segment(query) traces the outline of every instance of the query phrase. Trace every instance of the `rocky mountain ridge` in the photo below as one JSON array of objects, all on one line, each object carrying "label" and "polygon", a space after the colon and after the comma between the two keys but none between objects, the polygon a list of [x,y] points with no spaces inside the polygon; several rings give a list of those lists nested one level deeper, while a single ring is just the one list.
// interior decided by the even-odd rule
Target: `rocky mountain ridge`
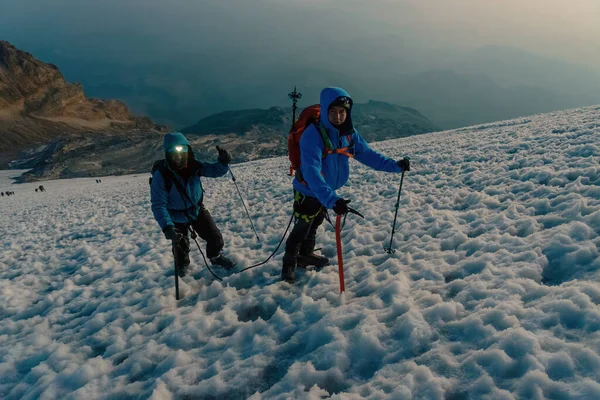
[{"label": "rocky mountain ridge", "polygon": [[[25,181],[149,172],[154,161],[164,157],[162,150],[162,135],[168,128],[154,124],[149,118],[134,116],[125,104],[119,101],[91,99],[86,96],[80,83],[68,83],[55,65],[42,62],[4,41],[0,41],[0,166],[31,170],[20,177],[20,181]],[[212,160],[216,158],[215,145],[225,146],[233,155],[234,163],[287,154],[287,137],[292,121],[291,108],[273,107],[267,109],[233,110],[211,115],[184,129],[199,160]],[[440,129],[416,110],[378,101],[371,101],[363,104],[355,103],[352,114],[355,125],[367,141],[378,141],[435,131]]]},{"label": "rocky mountain ridge", "polygon": [[136,131],[166,131],[165,127],[154,124],[149,118],[134,116],[125,104],[116,100],[104,100],[87,98],[80,84],[66,82],[63,76],[56,66],[36,59],[33,55],[18,49],[6,41],[0,41],[0,152],[12,151],[36,144],[47,143],[58,138],[112,132],[120,134]]}]

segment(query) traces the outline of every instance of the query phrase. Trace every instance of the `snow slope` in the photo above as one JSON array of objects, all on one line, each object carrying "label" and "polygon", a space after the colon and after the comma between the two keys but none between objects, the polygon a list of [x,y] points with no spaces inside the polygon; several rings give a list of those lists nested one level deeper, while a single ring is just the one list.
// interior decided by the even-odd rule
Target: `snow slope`
[{"label": "snow slope", "polygon": [[[413,171],[406,174],[393,255],[383,252],[390,238],[399,176],[376,172],[352,161],[352,179],[341,192],[367,219],[349,218],[343,234],[347,294],[341,298],[336,264],[319,271],[299,272],[300,282],[293,286],[280,281],[280,255],[261,267],[239,274],[215,270],[225,281],[217,282],[204,267],[197,248],[191,252],[195,271],[180,284],[185,297],[176,303],[169,245],[154,222],[149,206],[148,175],[106,177],[97,185],[94,178],[43,182],[47,193],[34,193],[35,184],[12,185],[16,196],[0,198],[0,398],[11,399],[238,399],[321,399],[579,399],[600,399],[600,255],[600,107],[591,107],[378,143],[372,146],[393,157],[412,156]],[[263,242],[257,243],[230,178],[205,179],[206,203],[224,234],[227,251],[243,268],[266,258],[277,244],[289,220],[292,194],[286,158],[253,162],[232,167]],[[331,226],[324,226],[317,237],[323,253],[335,260],[335,236]]]}]

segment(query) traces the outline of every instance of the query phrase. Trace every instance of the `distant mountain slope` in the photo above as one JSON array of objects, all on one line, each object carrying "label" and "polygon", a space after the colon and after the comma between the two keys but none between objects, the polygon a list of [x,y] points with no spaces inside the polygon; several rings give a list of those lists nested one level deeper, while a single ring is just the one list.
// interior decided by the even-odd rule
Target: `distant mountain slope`
[{"label": "distant mountain slope", "polygon": [[[441,130],[437,126],[416,110],[411,108],[403,107],[379,101],[372,101],[362,104],[358,103],[354,105],[352,116],[355,126],[367,141],[376,141]],[[272,107],[268,109],[255,109],[223,112],[203,118],[194,125],[183,129],[183,133],[200,135],[213,134],[217,135],[228,134],[242,135],[257,130],[265,131],[274,130],[285,133],[290,129],[292,112],[290,108]]]},{"label": "distant mountain slope", "polygon": [[231,110],[211,115],[200,120],[195,124],[189,127],[184,128],[180,131],[186,134],[192,133],[201,135],[212,134],[227,134],[232,133],[239,134],[243,134],[253,129],[258,126],[284,130],[286,126],[290,127],[292,112],[280,107],[272,107],[268,109]]},{"label": "distant mountain slope", "polygon": [[[21,181],[74,177],[110,175],[116,175],[149,171],[154,160],[162,158],[162,135],[154,133],[133,133],[128,135],[91,135],[61,139],[22,156],[21,160],[11,163],[11,168],[33,168],[23,176]],[[214,160],[216,156],[215,146],[220,145],[232,151],[234,162],[240,162],[283,155],[287,154],[287,136],[291,121],[291,110],[279,107],[264,109],[238,110],[216,114],[205,118],[192,127],[183,129],[191,143],[198,158],[204,160]],[[353,116],[356,125],[366,140],[370,142],[409,136],[439,130],[436,126],[416,110],[376,101],[370,101],[369,103],[356,105]]]}]

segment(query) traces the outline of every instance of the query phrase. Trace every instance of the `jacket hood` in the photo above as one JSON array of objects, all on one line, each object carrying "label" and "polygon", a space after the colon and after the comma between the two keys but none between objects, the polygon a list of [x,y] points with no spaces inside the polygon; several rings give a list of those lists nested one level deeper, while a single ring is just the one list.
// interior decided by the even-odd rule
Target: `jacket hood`
[{"label": "jacket hood", "polygon": [[166,154],[167,150],[177,145],[186,146],[191,150],[191,147],[188,141],[185,137],[181,132],[171,132],[173,133],[168,133],[164,136],[163,149]]},{"label": "jacket hood", "polygon": [[345,129],[345,133],[349,133],[353,132],[353,127],[351,114],[353,103],[351,96],[343,89],[338,87],[327,87],[321,91],[320,98],[320,108],[321,122],[328,130],[333,129],[337,132],[339,130],[331,124],[328,119],[328,113],[330,105],[339,97],[347,97],[350,101],[350,108],[348,111],[346,122],[342,125]]}]

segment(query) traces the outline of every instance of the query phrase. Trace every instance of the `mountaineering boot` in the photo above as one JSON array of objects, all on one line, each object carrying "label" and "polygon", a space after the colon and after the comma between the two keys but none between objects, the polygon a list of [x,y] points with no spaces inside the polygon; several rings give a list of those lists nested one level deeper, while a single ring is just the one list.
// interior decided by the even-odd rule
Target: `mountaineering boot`
[{"label": "mountaineering boot", "polygon": [[283,258],[282,279],[283,280],[291,284],[295,283],[295,274],[296,262],[295,257],[291,257],[286,254]]},{"label": "mountaineering boot", "polygon": [[229,270],[235,267],[235,263],[230,259],[226,257],[221,253],[219,253],[219,255],[210,259],[212,265],[217,265]]},{"label": "mountaineering boot", "polygon": [[189,258],[188,259],[188,264],[186,265],[177,265],[177,269],[179,277],[185,277],[187,273],[188,273],[190,269]]},{"label": "mountaineering boot", "polygon": [[314,266],[318,268],[321,268],[329,264],[329,260],[327,257],[313,253],[308,255],[304,255],[300,254],[297,258],[297,266],[301,268],[305,268],[309,266]]},{"label": "mountaineering boot", "polygon": [[295,265],[293,264],[284,264],[282,270],[282,280],[283,280],[291,284],[295,283]]},{"label": "mountaineering boot", "polygon": [[178,272],[179,277],[185,277],[188,272],[189,272],[190,268],[190,262],[189,255],[185,253],[185,259],[183,262],[179,261],[176,261],[177,272]]}]

